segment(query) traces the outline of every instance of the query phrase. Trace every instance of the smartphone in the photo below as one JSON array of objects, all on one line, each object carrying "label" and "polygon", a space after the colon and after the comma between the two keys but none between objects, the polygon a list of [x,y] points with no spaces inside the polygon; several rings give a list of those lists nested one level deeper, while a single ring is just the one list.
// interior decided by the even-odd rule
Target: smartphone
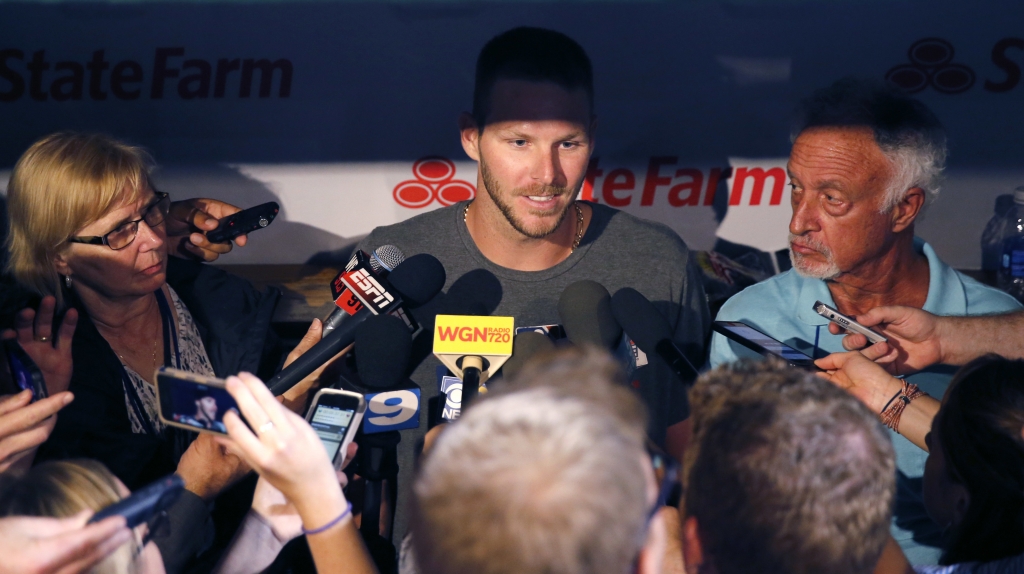
[{"label": "smartphone", "polygon": [[820,370],[815,366],[812,358],[801,352],[779,341],[744,323],[735,321],[715,321],[712,326],[715,331],[765,356],[772,356],[783,359],[791,366],[815,371]]},{"label": "smartphone", "polygon": [[268,202],[243,210],[224,218],[216,229],[206,233],[208,241],[215,243],[222,243],[232,240],[240,235],[249,233],[269,226],[279,212],[279,205],[275,202]]},{"label": "smartphone", "polygon": [[866,337],[871,344],[882,342],[887,342],[887,338],[876,331],[857,322],[852,318],[843,314],[834,308],[820,301],[816,301],[813,308],[816,313],[850,332],[861,334]]},{"label": "smartphone", "polygon": [[102,509],[93,515],[89,523],[97,522],[111,516],[118,515],[125,517],[129,529],[149,521],[154,515],[171,507],[183,492],[185,485],[183,479],[175,474],[171,474],[138,490],[126,498]]},{"label": "smartphone", "polygon": [[195,374],[173,368],[161,367],[155,373],[160,418],[165,424],[193,431],[226,434],[226,428],[223,422],[223,415],[231,409],[239,412],[236,402],[226,389],[224,380]]},{"label": "smartphone", "polygon": [[335,468],[340,469],[343,464],[348,445],[353,439],[364,415],[366,403],[362,395],[358,393],[334,389],[321,389],[315,396],[307,415],[307,420],[319,436],[330,458],[334,462]]},{"label": "smartphone", "polygon": [[32,390],[32,402],[48,397],[48,393],[42,372],[30,357],[15,339],[8,339],[3,341],[3,345],[10,376],[10,382],[4,385],[5,389],[0,394],[15,394],[27,390]]}]

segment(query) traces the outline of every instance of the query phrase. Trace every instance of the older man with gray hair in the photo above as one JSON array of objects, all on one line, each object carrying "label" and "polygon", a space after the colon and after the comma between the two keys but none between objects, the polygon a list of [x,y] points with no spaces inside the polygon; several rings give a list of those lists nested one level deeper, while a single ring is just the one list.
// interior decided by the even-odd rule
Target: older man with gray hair
[{"label": "older man with gray hair", "polygon": [[[827,321],[813,311],[816,300],[832,306],[847,315],[857,315],[882,305],[900,305],[922,309],[938,315],[978,315],[1010,311],[1021,307],[1012,297],[974,281],[944,264],[928,244],[914,237],[914,225],[929,195],[934,195],[946,159],[946,138],[939,120],[922,103],[883,86],[847,78],[819,91],[803,102],[794,131],[788,169],[792,190],[792,217],[790,223],[790,251],[794,269],[750,287],[727,301],[717,319],[747,323],[815,358],[843,350],[841,336],[829,334]],[[892,533],[913,564],[934,564],[940,555],[941,528],[929,519],[921,501],[921,479],[927,454],[898,434],[899,416],[888,417],[897,457],[898,491]],[[918,389],[941,398],[954,370],[935,366],[906,378],[907,384],[890,404],[913,400]],[[714,366],[757,355],[716,333],[711,344],[711,362]]]},{"label": "older man with gray hair", "polygon": [[653,574],[660,572],[668,542],[651,460],[645,448],[645,418],[643,406],[624,384],[615,384],[616,365],[608,355],[592,351],[565,351],[523,372],[503,390],[496,385],[442,433],[425,456],[414,485],[413,540],[419,571],[432,574]]}]

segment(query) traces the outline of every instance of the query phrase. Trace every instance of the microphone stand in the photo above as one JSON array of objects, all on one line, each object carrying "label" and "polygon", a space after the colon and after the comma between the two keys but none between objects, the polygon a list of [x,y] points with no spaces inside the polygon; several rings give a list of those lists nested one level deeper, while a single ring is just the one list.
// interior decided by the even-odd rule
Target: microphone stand
[{"label": "microphone stand", "polygon": [[[364,434],[358,439],[359,449],[357,455],[359,474],[365,481],[365,486],[360,530],[370,554],[381,574],[392,574],[397,572],[397,551],[391,539],[395,513],[398,475],[397,446],[401,439],[400,431],[389,431],[381,433]],[[383,487],[385,480],[387,484],[388,512],[386,527],[387,537],[381,536],[380,532],[382,503],[385,495]]]}]

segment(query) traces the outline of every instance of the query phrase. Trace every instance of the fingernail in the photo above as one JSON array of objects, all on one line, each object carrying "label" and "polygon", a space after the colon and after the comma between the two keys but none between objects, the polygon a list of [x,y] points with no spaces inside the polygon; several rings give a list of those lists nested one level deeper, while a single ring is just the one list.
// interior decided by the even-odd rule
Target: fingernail
[{"label": "fingernail", "polygon": [[71,392],[67,392],[63,399],[63,404],[66,405],[73,401],[74,400],[74,396]]}]

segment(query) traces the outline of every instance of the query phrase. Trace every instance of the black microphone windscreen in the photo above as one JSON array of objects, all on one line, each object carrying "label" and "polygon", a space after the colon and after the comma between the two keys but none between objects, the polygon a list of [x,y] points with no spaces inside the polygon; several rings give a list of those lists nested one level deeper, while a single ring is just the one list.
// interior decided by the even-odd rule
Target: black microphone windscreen
[{"label": "black microphone windscreen", "polygon": [[391,315],[374,315],[366,319],[359,327],[355,334],[354,349],[357,370],[362,381],[366,386],[375,389],[389,388],[396,385],[405,378],[412,347],[412,342],[409,329],[401,319]]},{"label": "black microphone windscreen", "polygon": [[429,254],[423,253],[408,258],[395,268],[388,278],[390,284],[410,307],[416,307],[425,304],[440,292],[446,281],[445,269],[438,259]]},{"label": "black microphone windscreen", "polygon": [[611,311],[611,298],[606,288],[597,282],[589,280],[582,280],[568,285],[559,299],[558,310],[563,326],[570,341],[576,344],[590,343],[605,349],[612,349],[618,344],[622,334],[622,328]]},{"label": "black microphone windscreen", "polygon": [[644,352],[650,354],[654,354],[658,343],[663,340],[672,340],[672,330],[667,320],[647,298],[633,288],[626,287],[616,292],[611,300],[611,308],[615,318],[636,345]]},{"label": "black microphone windscreen", "polygon": [[502,377],[507,380],[516,376],[533,357],[545,351],[554,349],[554,344],[548,336],[536,331],[528,331],[514,336],[512,355],[502,367]]}]

